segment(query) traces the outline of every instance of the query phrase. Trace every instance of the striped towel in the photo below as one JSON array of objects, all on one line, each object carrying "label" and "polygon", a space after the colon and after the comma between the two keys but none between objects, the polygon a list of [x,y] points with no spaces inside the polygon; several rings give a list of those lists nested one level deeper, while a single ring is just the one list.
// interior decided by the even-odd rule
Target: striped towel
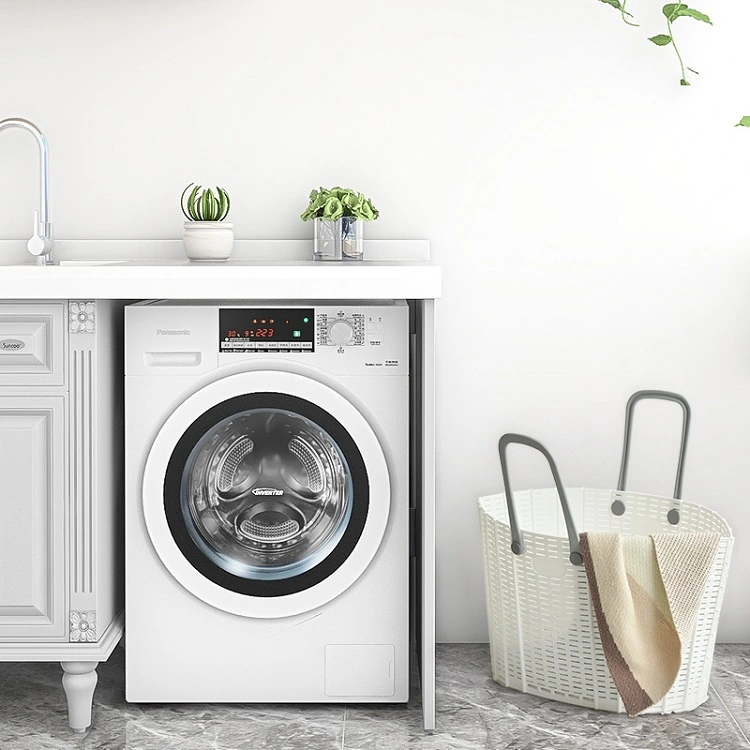
[{"label": "striped towel", "polygon": [[658,702],[669,692],[680,670],[683,644],[689,642],[700,603],[721,537],[713,533],[679,533],[644,536],[622,536],[618,533],[591,532],[581,535],[581,549],[603,649],[611,675],[629,715],[636,715]]}]

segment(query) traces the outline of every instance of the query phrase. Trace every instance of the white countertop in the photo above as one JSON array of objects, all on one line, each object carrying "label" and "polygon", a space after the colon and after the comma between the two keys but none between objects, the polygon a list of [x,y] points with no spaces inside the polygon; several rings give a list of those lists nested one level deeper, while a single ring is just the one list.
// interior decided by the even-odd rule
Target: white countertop
[{"label": "white countertop", "polygon": [[429,244],[422,241],[371,241],[365,250],[366,257],[374,259],[365,261],[319,262],[294,258],[311,257],[311,243],[304,241],[236,241],[232,260],[226,262],[208,263],[189,262],[181,252],[181,241],[57,241],[55,254],[59,264],[48,266],[36,265],[18,252],[19,244],[15,241],[0,241],[0,258],[20,258],[20,263],[0,265],[0,299],[49,299],[62,298],[137,299],[165,298],[208,299],[301,299],[313,297],[327,299],[435,299],[441,296],[441,270],[429,261]]}]

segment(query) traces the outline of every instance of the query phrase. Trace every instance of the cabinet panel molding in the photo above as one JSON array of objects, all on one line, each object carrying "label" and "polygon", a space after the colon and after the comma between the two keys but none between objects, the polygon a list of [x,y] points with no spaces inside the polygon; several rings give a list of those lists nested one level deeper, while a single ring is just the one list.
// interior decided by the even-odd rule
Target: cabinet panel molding
[{"label": "cabinet panel molding", "polygon": [[64,326],[66,306],[63,302],[44,303],[0,303],[0,386],[40,386],[59,387],[65,384],[64,340],[65,334]]},{"label": "cabinet panel molding", "polygon": [[0,505],[0,567],[5,573],[0,579],[0,638],[24,635],[55,637],[65,634],[64,504],[63,479],[65,397],[61,396],[0,396]]}]

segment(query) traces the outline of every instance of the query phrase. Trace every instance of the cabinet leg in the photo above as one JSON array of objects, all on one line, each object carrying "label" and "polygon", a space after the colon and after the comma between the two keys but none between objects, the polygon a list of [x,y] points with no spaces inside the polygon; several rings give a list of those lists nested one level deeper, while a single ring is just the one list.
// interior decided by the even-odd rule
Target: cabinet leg
[{"label": "cabinet leg", "polygon": [[63,687],[67,698],[69,722],[72,729],[78,733],[83,733],[91,724],[93,696],[98,678],[96,671],[99,662],[60,662],[64,672],[62,680]]}]

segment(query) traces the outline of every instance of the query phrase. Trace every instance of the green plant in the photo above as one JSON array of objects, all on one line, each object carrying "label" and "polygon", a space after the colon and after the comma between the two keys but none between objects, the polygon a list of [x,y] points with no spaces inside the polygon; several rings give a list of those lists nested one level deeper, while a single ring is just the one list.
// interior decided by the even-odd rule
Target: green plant
[{"label": "green plant", "polygon": [[202,186],[191,183],[183,191],[180,202],[182,210],[187,219],[191,221],[223,221],[228,215],[230,208],[230,199],[228,193],[221,187],[216,186],[216,195],[209,187],[201,192]]},{"label": "green plant", "polygon": [[302,221],[308,221],[317,218],[329,220],[334,220],[344,217],[367,221],[378,219],[379,212],[374,206],[371,201],[362,194],[347,188],[335,187],[328,189],[322,187],[318,190],[312,189],[309,198],[309,204],[301,216]]},{"label": "green plant", "polygon": [[750,116],[743,116],[740,120],[735,126],[736,127],[745,127],[750,128]]},{"label": "green plant", "polygon": [[626,11],[626,4],[627,0],[622,0],[622,2],[619,0],[599,0],[606,4],[610,5],[620,11],[622,19],[625,23],[631,26],[638,26],[639,24],[633,22],[628,20],[628,18],[633,18],[632,14]]},{"label": "green plant", "polygon": [[696,70],[686,67],[674,40],[673,22],[682,17],[688,17],[712,25],[711,21],[707,15],[697,10],[693,9],[682,3],[671,3],[664,6],[662,10],[667,22],[668,34],[660,34],[648,39],[658,46],[666,46],[671,44],[678,58],[681,70],[681,74],[680,85],[686,86],[690,85],[686,75],[686,69],[693,73],[698,74]]},{"label": "green plant", "polygon": [[[670,3],[663,6],[662,12],[666,19],[668,33],[655,35],[648,40],[660,47],[672,45],[679,62],[681,72],[680,85],[690,86],[686,73],[686,69],[697,75],[698,71],[686,66],[675,42],[673,24],[679,17],[685,17],[713,25],[709,17],[705,14],[682,3]],[[627,0],[599,0],[613,7],[620,11],[623,21],[632,26],[639,26],[627,19],[633,17],[625,8]]]}]

